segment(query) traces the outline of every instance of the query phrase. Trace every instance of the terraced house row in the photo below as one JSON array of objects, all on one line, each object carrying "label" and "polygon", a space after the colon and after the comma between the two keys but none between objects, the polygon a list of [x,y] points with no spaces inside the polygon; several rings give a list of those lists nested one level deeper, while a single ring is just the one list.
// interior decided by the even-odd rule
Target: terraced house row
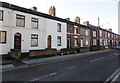
[{"label": "terraced house row", "polygon": [[31,9],[28,9],[21,7],[8,3],[4,2],[0,2],[0,45],[2,48],[0,51],[0,55],[5,56],[11,56],[9,55],[15,56],[17,55],[18,57],[22,55],[25,56],[27,55],[32,56],[44,55],[61,53],[62,54],[67,53],[71,53],[76,52],[74,53],[80,52],[84,52],[97,50],[101,50],[111,48],[113,48],[115,45],[120,44],[120,35],[116,34],[112,32],[112,29],[107,30],[103,29],[98,26],[96,26],[89,24],[89,21],[87,21],[82,24],[80,22],[80,18],[78,17],[76,17],[74,22],[70,21],[70,18],[65,18],[65,19],[57,17],[56,16],[56,11],[55,6],[51,6],[48,12],[49,14],[38,12],[36,7],[32,7]]}]

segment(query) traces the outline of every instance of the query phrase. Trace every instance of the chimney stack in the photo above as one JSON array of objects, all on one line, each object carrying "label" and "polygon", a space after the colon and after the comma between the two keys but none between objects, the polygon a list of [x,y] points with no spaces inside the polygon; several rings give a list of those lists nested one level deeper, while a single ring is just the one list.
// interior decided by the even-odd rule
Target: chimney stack
[{"label": "chimney stack", "polygon": [[51,6],[48,12],[50,15],[55,16],[56,16],[56,11],[55,6]]},{"label": "chimney stack", "polygon": [[31,10],[36,11],[37,11],[37,7],[33,6],[31,9]]},{"label": "chimney stack", "polygon": [[83,21],[83,25],[89,26],[89,21],[85,21],[84,23]]},{"label": "chimney stack", "polygon": [[107,30],[111,32],[112,32],[112,31],[111,27],[110,29]]},{"label": "chimney stack", "polygon": [[65,18],[65,19],[70,21],[70,18]]},{"label": "chimney stack", "polygon": [[80,18],[77,16],[75,19],[76,24],[77,23],[80,23]]}]

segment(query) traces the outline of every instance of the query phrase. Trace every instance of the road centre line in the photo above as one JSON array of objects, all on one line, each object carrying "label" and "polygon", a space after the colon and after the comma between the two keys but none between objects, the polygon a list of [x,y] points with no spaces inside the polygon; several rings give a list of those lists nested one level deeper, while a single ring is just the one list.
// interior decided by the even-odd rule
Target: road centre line
[{"label": "road centre line", "polygon": [[55,75],[61,72],[62,72],[75,69],[76,68],[78,67],[76,66],[71,66],[73,67],[66,68],[60,71],[52,73],[49,74],[41,77],[36,78],[32,80],[29,80],[33,82],[35,81],[39,81],[41,79],[47,78]]},{"label": "road centre line", "polygon": [[91,62],[91,63],[102,59],[105,57],[100,57],[102,58],[98,58],[94,60],[89,61]]}]

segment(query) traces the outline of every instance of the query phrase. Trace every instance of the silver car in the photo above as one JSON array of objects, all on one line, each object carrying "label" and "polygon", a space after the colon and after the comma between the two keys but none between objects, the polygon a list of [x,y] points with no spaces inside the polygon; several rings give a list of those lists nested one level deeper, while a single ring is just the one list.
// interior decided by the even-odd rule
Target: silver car
[{"label": "silver car", "polygon": [[113,48],[116,49],[120,49],[120,45],[117,45]]}]

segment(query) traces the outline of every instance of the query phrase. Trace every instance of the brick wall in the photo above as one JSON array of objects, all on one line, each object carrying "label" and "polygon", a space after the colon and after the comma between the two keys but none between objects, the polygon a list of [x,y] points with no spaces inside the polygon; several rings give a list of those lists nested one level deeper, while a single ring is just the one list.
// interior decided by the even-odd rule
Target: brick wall
[{"label": "brick wall", "polygon": [[30,50],[29,52],[29,56],[34,56],[47,55],[56,55],[57,54],[57,50],[55,49],[46,49],[42,50]]}]

